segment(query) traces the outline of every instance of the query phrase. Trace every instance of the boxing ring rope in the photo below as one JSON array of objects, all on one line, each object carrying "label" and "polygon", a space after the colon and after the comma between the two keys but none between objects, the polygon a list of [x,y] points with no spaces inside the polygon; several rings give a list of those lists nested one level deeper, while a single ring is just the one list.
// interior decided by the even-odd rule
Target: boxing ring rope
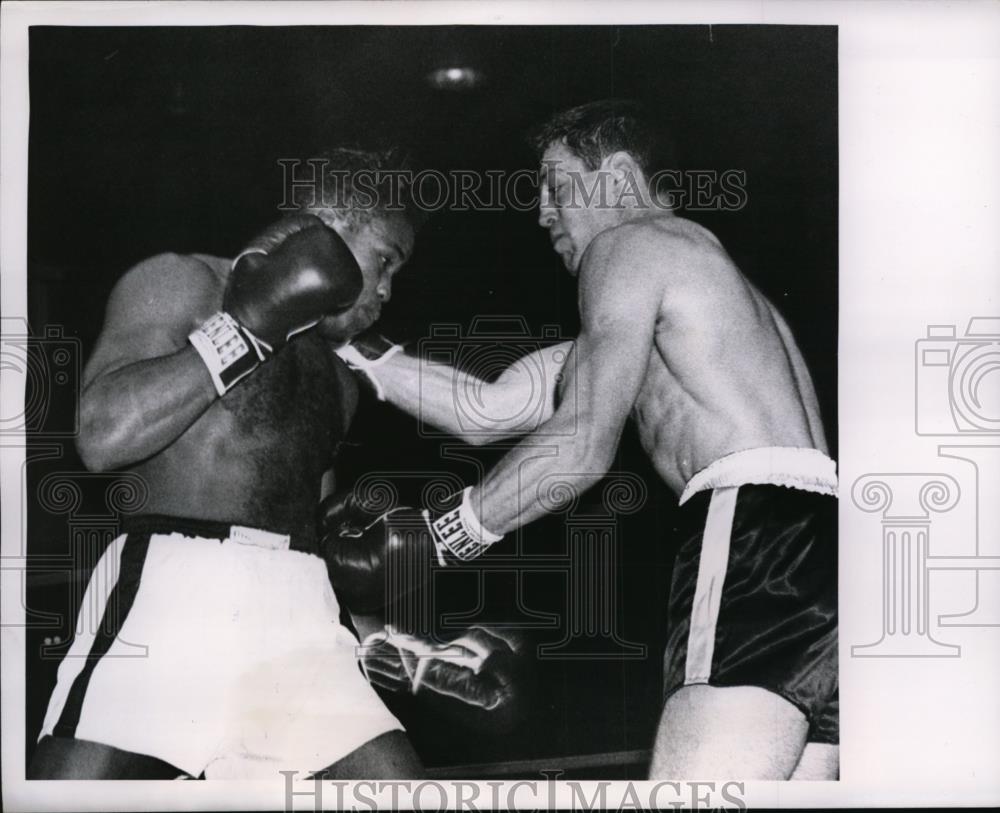
[{"label": "boxing ring rope", "polygon": [[651,758],[651,751],[640,749],[579,755],[544,757],[528,760],[521,760],[430,768],[426,768],[427,777],[435,779],[474,779],[496,776],[543,776],[542,771],[563,771],[596,768],[648,765]]}]

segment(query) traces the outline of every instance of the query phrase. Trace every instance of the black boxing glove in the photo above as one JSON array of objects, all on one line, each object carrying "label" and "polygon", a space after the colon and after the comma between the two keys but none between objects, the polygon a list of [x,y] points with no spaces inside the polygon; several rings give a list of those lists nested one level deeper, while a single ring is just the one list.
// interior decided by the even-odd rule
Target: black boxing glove
[{"label": "black boxing glove", "polygon": [[343,531],[346,536],[352,528],[356,534],[387,512],[389,505],[386,501],[386,494],[377,486],[371,492],[361,488],[332,492],[319,502],[318,524],[321,536],[334,531]]},{"label": "black boxing glove", "polygon": [[313,215],[295,214],[279,221],[257,238],[236,259],[227,286],[223,307],[247,329],[276,350],[294,335],[316,325],[323,317],[344,311],[356,301],[363,288],[362,271],[350,250],[339,234]]},{"label": "black boxing glove", "polygon": [[425,637],[401,633],[389,626],[365,638],[360,651],[362,669],[371,684],[392,692],[423,693],[450,704],[454,713],[475,724],[486,714],[489,725],[506,728],[516,721],[529,693],[530,660],[526,655],[524,638],[519,632],[478,625],[469,628],[456,638],[443,644]]},{"label": "black boxing glove", "polygon": [[332,583],[339,599],[354,613],[370,613],[385,607],[388,603],[420,587],[428,581],[433,567],[453,565],[476,558],[503,538],[483,529],[469,503],[471,487],[451,497],[449,509],[434,516],[426,509],[399,507],[378,515],[354,493],[336,494],[325,502],[327,509],[322,521],[323,530],[322,549]]},{"label": "black boxing glove", "polygon": [[350,250],[337,233],[315,216],[296,214],[277,222],[252,242],[234,261],[223,299],[223,310],[210,318],[188,337],[204,361],[221,396],[285,344],[292,336],[314,326],[325,317],[346,310],[355,302],[363,287],[362,272]]},{"label": "black boxing glove", "polygon": [[425,512],[412,508],[397,508],[372,519],[356,507],[348,508],[352,502],[349,498],[343,502],[349,512],[338,521],[327,521],[331,528],[322,539],[321,547],[331,581],[339,601],[354,613],[373,613],[383,608],[389,603],[419,588],[429,581],[434,563],[446,563],[438,550],[434,533]]}]

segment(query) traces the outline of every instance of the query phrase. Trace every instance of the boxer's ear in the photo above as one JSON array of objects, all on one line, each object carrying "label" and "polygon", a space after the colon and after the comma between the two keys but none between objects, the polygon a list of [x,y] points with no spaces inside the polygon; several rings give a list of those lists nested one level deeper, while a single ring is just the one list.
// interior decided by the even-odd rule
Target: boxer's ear
[{"label": "boxer's ear", "polygon": [[328,207],[316,207],[305,209],[305,213],[317,218],[327,227],[341,234],[345,232],[356,232],[361,224],[361,219],[355,211],[330,206]]},{"label": "boxer's ear", "polygon": [[610,154],[603,159],[601,168],[611,173],[615,182],[622,184],[628,182],[630,177],[634,177],[638,173],[638,168],[634,159],[628,152],[620,150]]}]

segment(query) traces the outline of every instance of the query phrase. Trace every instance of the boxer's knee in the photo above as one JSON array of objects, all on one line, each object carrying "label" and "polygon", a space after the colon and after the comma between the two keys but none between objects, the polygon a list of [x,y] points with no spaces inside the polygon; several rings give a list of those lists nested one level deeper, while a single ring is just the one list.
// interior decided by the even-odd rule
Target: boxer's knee
[{"label": "boxer's knee", "polygon": [[691,685],[683,687],[670,696],[664,706],[655,742],[650,772],[652,778],[676,779],[689,778],[722,779],[788,779],[799,761],[808,731],[808,722],[803,712],[790,702],[776,693],[754,686],[716,687],[705,685]]},{"label": "boxer's knee", "polygon": [[174,779],[184,775],[180,769],[153,757],[121,750],[104,744],[84,740],[47,736],[41,739],[27,770],[27,779],[86,779],[90,780],[113,779]]},{"label": "boxer's knee", "polygon": [[313,779],[417,779],[423,776],[424,768],[415,750],[403,731],[395,730],[383,734],[369,741],[335,763],[313,775]]},{"label": "boxer's knee", "polygon": [[790,779],[795,780],[835,780],[839,778],[839,745],[811,742],[806,744]]}]

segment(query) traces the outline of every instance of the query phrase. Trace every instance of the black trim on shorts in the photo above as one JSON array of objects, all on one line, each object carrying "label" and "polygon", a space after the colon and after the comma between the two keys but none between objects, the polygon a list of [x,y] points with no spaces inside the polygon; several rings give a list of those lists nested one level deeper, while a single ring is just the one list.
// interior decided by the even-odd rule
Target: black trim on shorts
[{"label": "black trim on shorts", "polygon": [[[185,536],[215,539],[222,542],[228,539],[232,525],[251,527],[256,526],[238,520],[228,521],[200,519],[157,514],[140,514],[126,517],[122,523],[122,532],[129,534],[137,533],[146,535],[179,533]],[[307,540],[296,534],[289,534],[290,540],[288,550],[320,556],[318,539]],[[267,528],[260,529],[281,534],[286,532]]]},{"label": "black trim on shorts", "polygon": [[52,735],[58,737],[75,738],[84,700],[94,669],[110,649],[133,606],[138,590],[142,571],[147,557],[151,533],[142,534],[129,534],[124,541],[118,580],[110,593],[97,634],[87,655],[87,663],[74,680],[58,721],[53,728]]},{"label": "black trim on shorts", "polygon": [[187,518],[156,514],[143,514],[124,517],[122,524],[122,533],[150,536],[157,534],[179,533],[185,536],[198,537],[222,541],[229,537],[231,525],[239,525],[243,523],[233,523],[211,520]]}]

